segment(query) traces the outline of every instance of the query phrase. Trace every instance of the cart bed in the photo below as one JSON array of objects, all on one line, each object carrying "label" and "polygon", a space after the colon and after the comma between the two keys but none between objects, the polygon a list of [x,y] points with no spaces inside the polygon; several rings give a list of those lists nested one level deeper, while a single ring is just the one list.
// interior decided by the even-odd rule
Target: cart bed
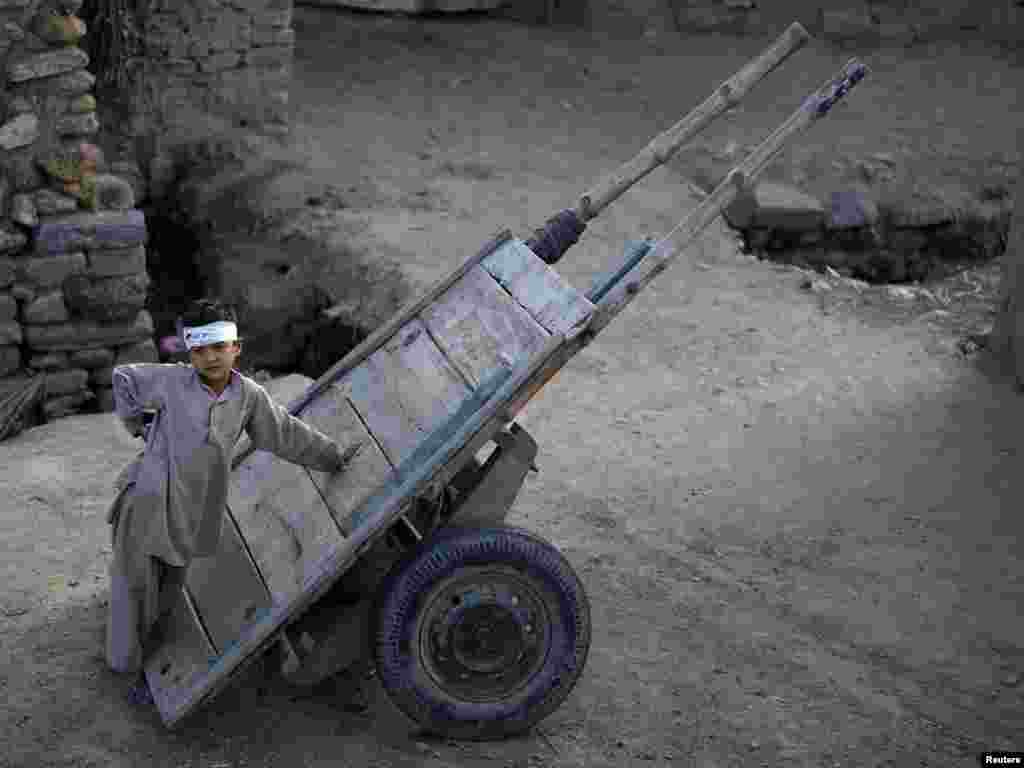
[{"label": "cart bed", "polygon": [[509,419],[508,403],[522,399],[529,383],[524,373],[552,355],[590,316],[594,306],[521,242],[503,235],[444,279],[430,300],[408,309],[384,339],[366,340],[375,349],[358,363],[307,395],[298,417],[345,445],[360,440],[365,446],[328,497],[325,474],[295,466],[263,451],[252,452],[232,471],[222,547],[216,557],[197,559],[190,568],[185,587],[177,594],[163,642],[146,664],[146,674],[163,721],[170,727],[220,691],[245,662],[254,659],[273,642],[279,630],[309,607],[402,513],[427,483],[449,478]]}]

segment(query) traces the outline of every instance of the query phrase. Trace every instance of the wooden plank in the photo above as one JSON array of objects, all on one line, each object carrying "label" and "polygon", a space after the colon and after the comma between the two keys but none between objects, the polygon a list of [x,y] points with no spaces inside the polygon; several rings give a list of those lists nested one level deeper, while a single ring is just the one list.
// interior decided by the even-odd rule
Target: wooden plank
[{"label": "wooden plank", "polygon": [[469,392],[469,387],[434,342],[420,320],[412,319],[385,345],[342,381],[350,401],[393,465],[400,465],[427,435],[453,413]]},{"label": "wooden plank", "polygon": [[533,253],[522,241],[512,240],[482,261],[483,268],[489,272],[534,319],[550,333],[567,333],[574,327],[585,321],[593,311],[593,305],[570,285],[554,270]]},{"label": "wooden plank", "polygon": [[182,588],[175,590],[169,614],[164,625],[164,641],[153,653],[145,666],[145,674],[159,711],[165,720],[179,708],[181,699],[187,696],[189,690],[207,677],[211,662],[216,656],[216,652],[209,642],[191,603]]},{"label": "wooden plank", "polygon": [[355,410],[345,397],[344,390],[335,384],[325,391],[303,412],[302,419],[319,430],[330,433],[342,446],[358,442],[364,446],[338,479],[328,486],[329,474],[312,471],[313,481],[326,498],[329,509],[344,535],[349,535],[354,527],[351,517],[354,510],[389,477],[393,467],[359,418]]},{"label": "wooden plank", "polygon": [[234,523],[226,510],[220,548],[214,557],[195,558],[188,570],[186,584],[198,615],[206,628],[216,650],[220,653],[238,638],[248,626],[256,622],[270,611],[271,597],[252,560],[246,551]]},{"label": "wooden plank", "polygon": [[541,348],[549,334],[479,265],[469,272],[445,294],[421,314],[421,319],[442,351],[474,388],[501,366],[511,367],[528,358]]},{"label": "wooden plank", "polygon": [[[283,604],[302,590],[317,561],[340,545],[344,538],[323,502],[306,469],[278,458],[268,452],[256,451],[233,472],[229,485],[228,508],[237,523],[276,604]],[[328,425],[324,425],[325,434],[333,435],[336,431]]]}]

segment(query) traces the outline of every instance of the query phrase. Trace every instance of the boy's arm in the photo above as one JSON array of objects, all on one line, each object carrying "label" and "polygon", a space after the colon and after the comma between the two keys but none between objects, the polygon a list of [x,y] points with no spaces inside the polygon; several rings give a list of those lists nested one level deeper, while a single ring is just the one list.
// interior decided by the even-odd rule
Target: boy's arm
[{"label": "boy's arm", "polygon": [[145,434],[144,411],[158,409],[162,403],[162,382],[168,368],[174,368],[174,365],[147,363],[116,366],[113,370],[112,383],[115,406],[115,411],[129,433],[136,438]]},{"label": "boy's arm", "polygon": [[326,472],[336,472],[342,470],[355,454],[351,449],[343,451],[335,441],[289,413],[284,407],[274,401],[264,388],[257,386],[255,404],[246,429],[254,448],[270,452],[292,463]]}]

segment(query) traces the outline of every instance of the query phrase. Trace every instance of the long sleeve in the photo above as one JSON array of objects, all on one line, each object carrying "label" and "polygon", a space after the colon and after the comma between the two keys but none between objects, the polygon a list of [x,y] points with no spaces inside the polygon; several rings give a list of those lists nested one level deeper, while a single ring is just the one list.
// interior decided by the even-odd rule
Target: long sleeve
[{"label": "long sleeve", "polygon": [[174,365],[141,363],[114,367],[112,375],[112,384],[116,413],[131,436],[142,436],[144,431],[143,416],[144,410],[159,409],[162,404],[162,381],[168,369],[178,367]]},{"label": "long sleeve", "polygon": [[245,427],[253,446],[257,449],[270,452],[289,462],[327,472],[339,471],[344,463],[339,446],[335,441],[289,413],[284,407],[274,401],[263,387],[257,387],[254,407],[250,418]]}]

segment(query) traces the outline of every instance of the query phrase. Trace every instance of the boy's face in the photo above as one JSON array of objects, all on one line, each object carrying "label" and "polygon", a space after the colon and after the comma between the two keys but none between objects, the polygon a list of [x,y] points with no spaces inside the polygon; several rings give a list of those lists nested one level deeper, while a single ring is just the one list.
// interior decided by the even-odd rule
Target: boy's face
[{"label": "boy's face", "polygon": [[201,346],[190,350],[190,359],[200,376],[208,385],[217,386],[223,386],[229,382],[231,372],[241,351],[241,342],[222,342]]}]

